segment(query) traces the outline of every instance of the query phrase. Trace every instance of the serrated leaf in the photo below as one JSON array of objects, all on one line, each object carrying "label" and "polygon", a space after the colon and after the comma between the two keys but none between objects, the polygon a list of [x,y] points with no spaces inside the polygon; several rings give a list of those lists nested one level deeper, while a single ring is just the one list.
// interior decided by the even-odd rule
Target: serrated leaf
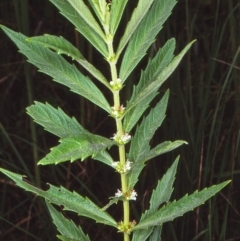
[{"label": "serrated leaf", "polygon": [[109,113],[111,112],[111,108],[109,104],[101,92],[91,80],[87,77],[81,74],[77,68],[73,65],[69,64],[63,57],[42,46],[27,42],[26,37],[20,33],[17,33],[11,30],[4,26],[1,26],[4,32],[10,37],[20,50],[29,60],[29,62],[38,67],[40,71],[52,77],[55,81],[64,85],[70,88],[74,92],[86,98],[105,110]]},{"label": "serrated leaf", "polygon": [[[101,28],[93,16],[89,9],[82,0],[68,0],[68,1],[81,18],[85,21],[85,24],[89,25],[89,28],[91,28],[103,39],[105,39],[105,36]],[[51,0],[54,1],[56,0]]]},{"label": "serrated leaf", "polygon": [[107,80],[102,73],[84,58],[77,48],[76,48],[69,42],[66,39],[52,35],[45,34],[44,36],[31,37],[27,39],[27,41],[32,43],[39,44],[44,47],[50,48],[54,50],[59,54],[65,54],[75,60],[89,72],[93,76],[110,89],[110,86]]},{"label": "serrated leaf", "polygon": [[56,225],[57,229],[64,237],[65,238],[60,240],[67,240],[80,241],[78,240],[85,241],[90,241],[89,237],[83,233],[81,227],[77,227],[73,221],[68,219],[63,216],[61,212],[57,211],[51,204],[46,201],[46,204],[49,211],[53,220],[54,224]]},{"label": "serrated leaf", "polygon": [[167,91],[157,105],[152,109],[148,115],[141,123],[137,128],[135,135],[132,140],[131,143],[129,154],[129,159],[134,163],[143,160],[146,155],[149,151],[150,147],[149,143],[153,136],[155,132],[161,124],[164,118],[165,118],[165,114],[167,106],[169,94],[169,91]]},{"label": "serrated leaf", "polygon": [[145,157],[145,160],[149,160],[157,156],[173,150],[184,144],[189,144],[185,141],[181,140],[177,140],[177,141],[170,142],[172,141],[166,141],[157,145],[157,146],[150,150]]},{"label": "serrated leaf", "polygon": [[[142,91],[146,85],[158,76],[163,69],[165,67],[170,63],[174,56],[173,54],[175,47],[175,39],[171,39],[166,42],[166,43],[158,52],[155,57],[151,60],[149,62],[145,70],[141,73],[141,77],[139,82],[137,86],[134,89],[133,93],[131,97],[130,102],[134,99],[136,95]],[[148,108],[150,102],[154,99],[157,94],[158,89],[156,89],[153,93],[140,102],[125,115],[123,126],[124,124],[124,129],[128,134],[134,126],[142,115],[144,111]]]},{"label": "serrated leaf", "polygon": [[168,203],[172,194],[173,190],[173,185],[175,178],[177,170],[177,166],[179,161],[179,155],[175,160],[173,164],[171,166],[163,176],[161,180],[159,181],[155,190],[153,190],[152,195],[150,201],[150,207],[148,211],[142,215],[142,220],[154,213],[156,212],[160,205],[164,203]]},{"label": "serrated leaf", "polygon": [[154,41],[156,36],[161,29],[163,24],[170,15],[172,10],[176,3],[176,0],[162,0],[160,1],[155,1],[152,6],[148,13],[142,21],[131,38],[128,45],[123,58],[120,70],[119,77],[122,81],[125,81],[129,75],[146,53],[147,50]]},{"label": "serrated leaf", "polygon": [[[129,40],[132,36],[134,32],[140,23],[143,18],[146,14],[151,6],[154,0],[147,0],[149,1],[143,0],[139,0],[138,3],[137,7],[134,10],[131,16],[131,18],[127,25],[123,35],[121,39],[118,47],[116,53],[117,58],[118,58],[124,48],[127,44]],[[122,80],[124,80],[123,78]]]},{"label": "serrated leaf", "polygon": [[122,1],[116,0],[112,0],[111,7],[110,24],[110,33],[114,35],[116,31],[123,14],[123,12],[128,1],[129,0],[120,0]]},{"label": "serrated leaf", "polygon": [[159,225],[166,222],[171,221],[176,218],[181,216],[186,213],[186,212],[191,211],[195,208],[201,205],[210,198],[212,197],[223,188],[228,184],[231,182],[229,181],[222,182],[223,183],[206,188],[203,190],[199,192],[197,191],[192,194],[189,196],[187,195],[177,201],[175,201],[161,208],[156,212],[140,222],[132,229],[134,230],[143,229],[154,226]]},{"label": "serrated leaf", "polygon": [[[167,203],[169,200],[171,196],[173,189],[173,183],[175,179],[176,172],[179,159],[179,157],[178,156],[172,165],[168,170],[167,172],[160,181],[159,180],[155,190],[153,190],[150,201],[150,205],[149,210],[148,210],[143,214],[142,215],[140,220],[143,220],[152,214],[156,212],[159,207],[162,203]],[[144,241],[150,236],[152,232],[154,234],[150,237],[154,240],[155,236],[158,237],[156,230],[153,231],[153,227],[150,228],[146,229],[142,229],[136,230],[133,234],[133,236],[132,241],[140,241],[138,240]]]},{"label": "serrated leaf", "polygon": [[52,185],[48,185],[51,187],[46,191],[42,190],[22,180],[23,176],[9,171],[4,169],[0,168],[0,172],[4,173],[6,175],[16,183],[20,187],[27,191],[37,194],[39,196],[43,197],[51,203],[64,207],[63,209],[67,211],[71,211],[77,213],[78,215],[87,217],[92,219],[99,223],[115,227],[117,226],[116,222],[108,213],[104,212],[95,204],[87,198],[82,197],[82,196],[75,192],[68,191],[68,190],[62,187],[56,187]]},{"label": "serrated leaf", "polygon": [[108,55],[108,52],[107,47],[105,43],[105,41],[102,36],[89,26],[85,21],[68,1],[56,0],[50,0],[60,11],[61,14],[68,19],[85,38],[105,57],[109,56]]},{"label": "serrated leaf", "polygon": [[57,109],[47,103],[45,104],[35,101],[35,104],[30,106],[27,108],[27,112],[34,120],[34,121],[42,126],[48,131],[61,138],[64,138],[78,136],[82,134],[86,134],[88,133],[77,121],[74,117],[71,118],[67,115],[59,108]]},{"label": "serrated leaf", "polygon": [[43,165],[56,164],[70,160],[72,162],[78,159],[81,159],[82,161],[87,158],[87,157],[96,155],[97,153],[101,152],[115,144],[114,143],[114,142],[108,139],[101,136],[95,135],[89,133],[89,134],[77,136],[75,137],[65,138],[60,140],[60,145],[59,145],[55,147],[51,148],[51,152],[37,163]]},{"label": "serrated leaf", "polygon": [[[140,161],[139,161],[133,165],[130,171],[127,176],[128,180],[128,184],[129,184],[128,188],[133,188],[137,182],[138,180],[138,178],[143,168],[144,168],[145,162],[151,159],[156,156],[170,151],[182,145],[187,143],[184,141],[178,140],[173,142],[169,141],[166,141],[158,145],[150,151],[151,154],[146,153],[146,156]],[[155,149],[155,151],[153,152],[151,151]],[[157,150],[159,151],[156,151]]]},{"label": "serrated leaf", "polygon": [[130,100],[126,109],[125,114],[129,111],[139,103],[149,97],[149,95],[150,95],[156,92],[159,88],[172,73],[176,68],[182,59],[185,54],[189,49],[191,46],[195,41],[192,41],[182,50],[180,54],[173,59],[170,64],[163,69],[158,76],[146,85],[145,86],[131,101]]}]

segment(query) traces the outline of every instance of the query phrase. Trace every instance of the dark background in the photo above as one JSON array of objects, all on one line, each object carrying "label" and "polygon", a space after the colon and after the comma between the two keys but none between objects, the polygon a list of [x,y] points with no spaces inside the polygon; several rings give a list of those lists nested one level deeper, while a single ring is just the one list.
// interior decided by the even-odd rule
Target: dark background
[{"label": "dark background", "polygon": [[[175,189],[171,201],[199,189],[231,179],[232,183],[204,205],[197,209],[163,226],[162,240],[180,241],[197,240],[235,241],[240,240],[240,190],[240,154],[239,149],[240,131],[240,3],[236,0],[180,0],[145,58],[130,77],[121,97],[128,100],[131,95],[132,85],[138,81],[141,69],[145,68],[148,59],[154,56],[159,48],[171,37],[177,38],[176,55],[190,40],[197,39],[197,41],[183,60],[175,72],[161,88],[161,93],[170,88],[171,94],[166,118],[162,126],[152,140],[152,147],[163,140],[186,140],[189,144],[163,155],[148,163],[136,188],[139,195],[137,201],[132,208],[132,215],[137,221],[141,212],[147,208],[152,189],[179,153],[181,157],[175,184]],[[58,166],[42,166],[36,169],[34,163],[49,152],[49,148],[57,144],[57,138],[46,132],[39,125],[33,126],[29,117],[26,113],[26,108],[35,100],[49,103],[55,107],[60,106],[69,116],[75,116],[84,127],[94,133],[110,137],[115,131],[114,122],[101,110],[78,96],[41,73],[33,66],[28,65],[13,43],[0,30],[0,166],[27,176],[32,183],[46,189],[46,183],[63,186],[87,196],[102,207],[119,187],[117,176],[111,169],[91,160],[71,164],[65,163]],[[74,30],[73,26],[59,14],[57,9],[47,0],[0,0],[0,23],[5,25],[28,36],[40,35],[46,33],[63,36],[79,48],[84,56],[104,73],[108,74],[108,67],[97,52]],[[43,200],[21,190],[4,176],[0,174],[0,240],[6,241],[25,240],[56,240],[56,231],[45,208]],[[115,230],[99,225],[95,225],[93,221],[67,213],[65,215],[72,218],[83,227],[85,233],[89,233],[91,240],[121,240],[121,234],[115,234]],[[119,37],[136,3],[129,0],[118,34]],[[121,220],[121,205],[113,205],[109,211],[117,219]],[[102,90],[111,103],[111,96],[107,89]]]}]

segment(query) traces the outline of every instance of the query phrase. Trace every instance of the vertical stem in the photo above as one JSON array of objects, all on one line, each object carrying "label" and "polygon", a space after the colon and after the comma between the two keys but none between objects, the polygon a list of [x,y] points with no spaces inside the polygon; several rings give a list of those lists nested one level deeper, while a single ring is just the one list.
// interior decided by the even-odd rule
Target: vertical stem
[{"label": "vertical stem", "polygon": [[[117,74],[117,70],[115,61],[111,61],[114,59],[115,55],[113,49],[113,41],[110,41],[106,44],[108,45],[109,55],[109,60],[108,60],[110,67],[112,80],[110,80],[114,83],[117,83],[118,78]],[[123,222],[126,227],[129,223],[130,215],[129,200],[124,200],[123,203]],[[124,166],[126,162],[126,157],[125,146],[124,144],[118,146],[119,154],[119,160],[122,166]],[[116,111],[121,106],[119,90],[113,90],[113,94],[114,108]],[[123,126],[121,118],[115,118],[117,131],[116,135],[119,137],[123,136],[124,134]],[[125,194],[128,190],[127,183],[126,174],[121,174],[121,181],[122,193]],[[123,236],[124,234],[124,241],[130,241],[130,237],[128,233],[124,231]]]},{"label": "vertical stem", "polygon": [[[111,76],[111,80],[113,84],[117,84],[118,82],[118,77],[116,63],[116,59],[114,50],[113,45],[113,38],[114,38],[109,31],[109,18],[108,11],[107,9],[107,13],[105,16],[105,22],[103,26],[105,33],[106,39],[106,43],[108,48],[108,52],[109,54],[107,60],[110,66]],[[130,212],[129,204],[129,200],[124,199],[123,204],[123,223],[126,228],[129,224]],[[115,90],[113,87],[112,94],[113,92],[114,110],[119,110],[119,109],[121,105],[120,98],[119,89]],[[125,144],[119,144],[118,148],[119,154],[119,160],[122,166],[124,166],[126,162]],[[117,131],[116,135],[121,138],[124,134],[123,126],[122,122],[122,118],[115,117]],[[122,192],[124,196],[128,191],[128,188],[126,174],[121,174],[121,182]],[[123,232],[124,237],[124,241],[130,241],[130,237],[128,233],[127,232]]]}]

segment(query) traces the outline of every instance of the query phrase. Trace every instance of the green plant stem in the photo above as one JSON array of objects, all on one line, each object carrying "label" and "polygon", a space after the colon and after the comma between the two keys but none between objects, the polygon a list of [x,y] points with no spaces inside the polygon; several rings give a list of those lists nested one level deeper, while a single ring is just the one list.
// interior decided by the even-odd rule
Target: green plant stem
[{"label": "green plant stem", "polygon": [[[117,73],[116,62],[114,61],[115,53],[114,55],[113,45],[113,41],[110,41],[107,43],[109,52],[109,57],[108,61],[110,66],[111,75],[113,83],[117,83],[117,78],[118,80]],[[123,203],[123,215],[124,217],[123,222],[125,227],[127,227],[129,223],[130,215],[129,200],[124,200]],[[121,105],[120,98],[120,91],[118,90],[114,90],[113,92],[114,110],[118,110]],[[125,145],[119,145],[118,149],[119,151],[119,160],[122,166],[124,166],[126,162],[126,158],[124,157],[126,156],[125,149]],[[117,131],[116,135],[119,137],[123,136],[124,134],[123,126],[121,118],[115,118]],[[127,181],[126,174],[121,174],[121,182],[122,192],[124,196],[128,191],[127,186]],[[129,233],[125,232],[123,233],[124,237],[124,241],[130,241]]]}]

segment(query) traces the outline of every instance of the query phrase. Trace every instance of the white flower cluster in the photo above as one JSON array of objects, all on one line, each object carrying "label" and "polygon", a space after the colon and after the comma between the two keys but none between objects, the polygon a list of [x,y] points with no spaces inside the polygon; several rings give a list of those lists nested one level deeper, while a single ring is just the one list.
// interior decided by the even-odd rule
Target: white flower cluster
[{"label": "white flower cluster", "polygon": [[111,115],[116,118],[118,118],[122,116],[124,112],[125,108],[125,106],[124,108],[122,104],[121,106],[120,106],[116,109],[113,107],[111,107],[112,109]]},{"label": "white flower cluster", "polygon": [[121,145],[124,144],[128,143],[131,139],[131,135],[127,134],[129,133],[124,133],[123,135],[119,137],[117,134],[114,134],[112,138],[110,139],[112,139],[117,142],[117,143]]},{"label": "white flower cluster", "polygon": [[113,162],[112,165],[116,170],[118,172],[122,174],[126,174],[131,168],[132,161],[131,163],[128,159],[124,165],[122,165],[119,161],[117,162]]},{"label": "white flower cluster", "polygon": [[125,200],[136,200],[137,194],[137,192],[133,189],[132,189],[125,194],[125,196],[118,188],[117,193],[115,193],[115,197],[123,197],[127,199]]},{"label": "white flower cluster", "polygon": [[110,84],[113,90],[118,90],[122,89],[123,86],[122,81],[122,80],[118,78],[116,81],[110,81]]}]

